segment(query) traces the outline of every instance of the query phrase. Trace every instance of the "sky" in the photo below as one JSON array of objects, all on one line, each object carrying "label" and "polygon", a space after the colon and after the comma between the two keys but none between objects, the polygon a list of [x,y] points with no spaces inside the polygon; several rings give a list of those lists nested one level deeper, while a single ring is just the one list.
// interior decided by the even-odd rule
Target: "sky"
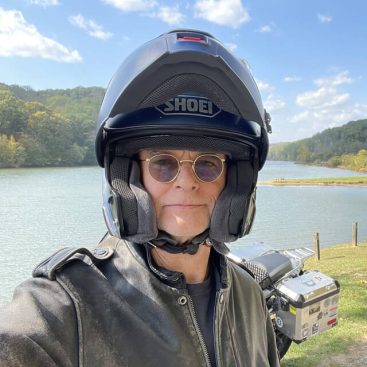
[{"label": "sky", "polygon": [[143,0],[0,0],[0,82],[28,86],[36,90],[96,86],[106,87],[110,79],[125,57],[143,43],[169,30],[180,28],[190,28],[203,30],[212,34],[240,58],[246,60],[250,66],[261,93],[265,108],[271,113],[273,132],[270,137],[270,143],[292,141],[311,136],[328,128],[342,125],[350,121],[367,118],[367,1],[363,0],[194,0],[181,1]]}]

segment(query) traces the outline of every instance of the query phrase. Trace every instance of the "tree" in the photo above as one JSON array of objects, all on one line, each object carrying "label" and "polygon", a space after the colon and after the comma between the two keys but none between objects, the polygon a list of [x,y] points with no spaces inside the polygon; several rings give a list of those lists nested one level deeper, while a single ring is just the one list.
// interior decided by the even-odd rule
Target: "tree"
[{"label": "tree", "polygon": [[[42,164],[53,165],[72,165],[80,163],[84,158],[85,154],[85,150],[74,143],[72,131],[72,127],[69,121],[62,116],[46,110],[47,111],[38,111],[30,115],[28,123],[28,135],[36,144],[37,149],[31,153],[38,155],[37,161],[42,161],[42,155],[44,155],[47,160]],[[27,145],[29,150],[29,145]]]},{"label": "tree", "polygon": [[4,90],[0,90],[0,134],[13,135],[15,136],[20,133],[24,131],[27,125],[27,116],[26,112],[24,108],[24,102],[16,98],[10,91]]},{"label": "tree", "polygon": [[341,160],[339,156],[335,156],[331,158],[328,161],[327,165],[332,168],[336,168],[337,167],[341,164]]},{"label": "tree", "polygon": [[25,157],[24,152],[25,152],[24,148],[20,143],[16,142],[13,136],[8,137],[4,134],[0,136],[0,168],[13,167],[18,167],[22,165],[24,161]]},{"label": "tree", "polygon": [[309,149],[304,142],[303,144],[299,145],[297,151],[297,161],[304,163],[309,163],[312,161],[311,157],[311,153]]},{"label": "tree", "polygon": [[365,149],[363,149],[359,151],[356,157],[356,165],[358,170],[367,171],[367,150]]}]

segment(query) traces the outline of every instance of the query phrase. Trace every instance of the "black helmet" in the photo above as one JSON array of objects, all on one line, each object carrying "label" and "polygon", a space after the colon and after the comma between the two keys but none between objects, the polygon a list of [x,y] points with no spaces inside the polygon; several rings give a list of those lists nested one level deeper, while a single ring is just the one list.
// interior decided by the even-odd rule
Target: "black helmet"
[{"label": "black helmet", "polygon": [[159,242],[160,233],[157,229],[153,203],[141,183],[139,165],[134,158],[140,149],[157,147],[169,149],[186,149],[198,151],[218,151],[226,153],[229,158],[226,186],[215,204],[208,232],[197,237],[202,241],[203,236],[217,243],[233,241],[249,232],[255,212],[255,191],[258,172],[264,164],[268,150],[268,133],[270,129],[270,117],[263,107],[259,91],[246,63],[238,59],[210,34],[193,30],[176,30],[162,35],[140,47],[125,60],[109,83],[100,111],[97,123],[96,152],[98,163],[105,168],[104,195],[104,214],[110,234],[139,243],[151,241]]}]

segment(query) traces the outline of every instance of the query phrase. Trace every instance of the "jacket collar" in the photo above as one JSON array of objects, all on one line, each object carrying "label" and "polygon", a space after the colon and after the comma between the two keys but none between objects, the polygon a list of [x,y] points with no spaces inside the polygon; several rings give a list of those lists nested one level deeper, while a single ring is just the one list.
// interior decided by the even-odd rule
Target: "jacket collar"
[{"label": "jacket collar", "polygon": [[[164,283],[172,287],[180,289],[186,288],[186,283],[184,275],[180,272],[171,271],[159,266],[155,264],[151,252],[151,245],[147,244],[143,245],[129,242],[127,244],[137,259],[144,262],[148,269],[160,280]],[[227,257],[219,253],[213,248],[212,249],[210,259],[212,266],[215,267],[215,273],[219,275],[217,278],[217,289],[228,287],[228,261]]]}]

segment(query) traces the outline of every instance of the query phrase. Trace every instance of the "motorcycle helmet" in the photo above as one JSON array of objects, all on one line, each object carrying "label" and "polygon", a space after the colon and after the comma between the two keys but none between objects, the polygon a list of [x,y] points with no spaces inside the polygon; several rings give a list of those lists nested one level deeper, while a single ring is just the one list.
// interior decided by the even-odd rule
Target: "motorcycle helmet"
[{"label": "motorcycle helmet", "polygon": [[[101,106],[97,122],[96,153],[98,164],[105,169],[103,196],[103,213],[110,234],[137,243],[152,243],[158,246],[163,246],[170,252],[195,252],[199,243],[208,240],[215,246],[238,239],[249,232],[254,218],[257,174],[264,164],[268,150],[268,134],[271,130],[270,117],[263,107],[259,91],[246,63],[236,57],[209,33],[193,30],[174,30],[158,37],[140,47],[124,61],[109,83]],[[190,246],[177,246],[168,234],[162,233],[157,228],[153,202],[141,183],[139,163],[136,158],[139,150],[153,148],[193,150],[197,151],[224,152],[228,158],[226,185],[219,197],[213,210],[209,229],[195,238]]]}]

